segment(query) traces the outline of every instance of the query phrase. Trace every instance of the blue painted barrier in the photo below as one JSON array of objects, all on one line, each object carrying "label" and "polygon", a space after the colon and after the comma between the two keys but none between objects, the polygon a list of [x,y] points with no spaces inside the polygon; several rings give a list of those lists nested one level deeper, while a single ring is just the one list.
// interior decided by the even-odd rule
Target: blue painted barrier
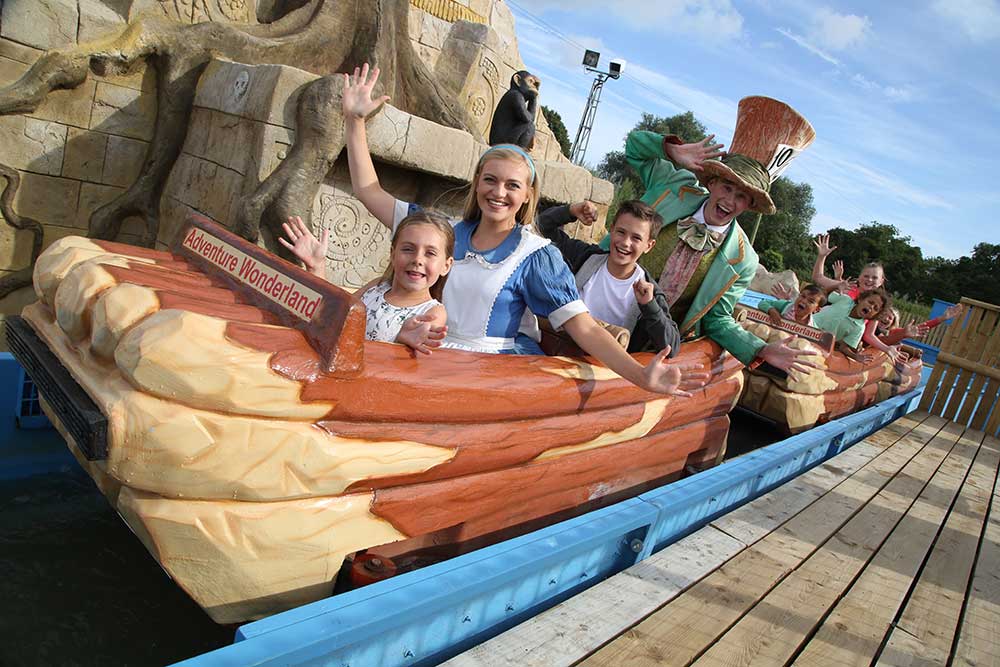
[{"label": "blue painted barrier", "polygon": [[916,408],[921,393],[918,389],[624,502],[450,560],[242,626],[233,645],[176,664],[186,667],[285,666],[431,665],[463,651],[615,573],[840,452],[891,421]]}]

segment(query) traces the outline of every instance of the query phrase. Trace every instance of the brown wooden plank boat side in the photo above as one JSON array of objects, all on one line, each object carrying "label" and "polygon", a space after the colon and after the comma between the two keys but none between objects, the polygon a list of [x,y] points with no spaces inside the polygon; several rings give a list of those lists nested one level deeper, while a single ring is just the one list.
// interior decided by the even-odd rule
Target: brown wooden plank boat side
[{"label": "brown wooden plank boat side", "polygon": [[357,482],[348,488],[347,492],[412,484],[439,479],[451,478],[524,464],[544,455],[559,455],[561,449],[610,447],[629,440],[675,430],[680,425],[698,423],[728,414],[733,396],[738,392],[739,378],[734,377],[715,382],[697,393],[694,400],[676,401],[660,408],[666,398],[647,403],[550,417],[490,423],[462,424],[388,423],[319,422],[320,426],[337,435],[376,442],[387,437],[442,447],[458,448],[454,458],[425,472],[398,476],[373,478]]},{"label": "brown wooden plank boat side", "polygon": [[111,241],[95,239],[88,239],[93,243],[109,253],[118,254],[152,260],[157,263],[165,266],[175,264],[187,266],[192,266],[182,257],[172,252],[158,250]]},{"label": "brown wooden plank boat side", "polygon": [[[910,464],[938,434],[944,423],[940,418],[930,417],[788,521],[693,586],[687,591],[582,662],[587,667],[628,665],[634,667],[689,664],[750,611],[754,606],[803,560],[807,558],[852,521],[871,499],[880,494],[896,473]],[[733,661],[746,660],[739,653],[732,653]]]},{"label": "brown wooden plank boat side", "polygon": [[965,432],[888,538],[822,623],[796,659],[800,665],[869,665],[878,654],[881,643],[891,629],[893,621],[908,596],[912,584],[924,562],[979,450],[984,434]]},{"label": "brown wooden plank boat side", "polygon": [[703,449],[722,447],[729,425],[729,417],[716,417],[700,423],[688,425],[618,445],[537,461],[507,469],[467,475],[460,478],[377,490],[371,508],[372,513],[388,521],[399,531],[408,535],[422,535],[453,527],[448,537],[457,543],[588,503],[607,495],[651,486],[682,472],[688,456]]},{"label": "brown wooden plank boat side", "polygon": [[246,303],[235,293],[200,273],[163,270],[158,267],[150,267],[130,264],[126,267],[104,266],[105,270],[112,275],[118,283],[129,283],[154,289],[169,290],[179,294],[188,294],[194,297],[200,297],[205,301],[217,303]]},{"label": "brown wooden plank boat side", "polygon": [[[346,379],[316,374],[319,367],[318,354],[306,343],[295,343],[277,329],[246,324],[228,325],[226,336],[243,347],[271,354],[271,367],[280,374],[306,383],[302,393],[303,402],[336,400],[336,405],[326,419],[342,421],[437,422],[461,423],[498,421],[576,413],[655,400],[662,396],[641,390],[602,366],[585,359],[533,356],[484,354],[445,349],[436,350],[431,356],[417,355],[402,345],[366,341],[364,380]],[[732,355],[723,355],[720,346],[706,339],[683,344],[676,362],[691,361],[710,369],[714,380],[736,375],[742,366]],[[647,363],[652,354],[635,354],[639,363]],[[459,377],[463,381],[460,388],[455,383]],[[463,399],[455,400],[458,391]]]},{"label": "brown wooden plank boat side", "polygon": [[887,665],[917,667],[928,664],[946,664],[957,632],[963,605],[997,474],[997,466],[1000,455],[995,438],[986,438],[937,541],[916,585],[879,658],[879,665]]}]

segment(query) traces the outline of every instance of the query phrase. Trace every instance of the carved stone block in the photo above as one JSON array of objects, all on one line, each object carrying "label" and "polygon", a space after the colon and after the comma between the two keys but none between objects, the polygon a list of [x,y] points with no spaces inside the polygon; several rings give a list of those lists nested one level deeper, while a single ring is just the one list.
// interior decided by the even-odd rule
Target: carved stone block
[{"label": "carved stone block", "polygon": [[62,168],[62,176],[96,183],[102,181],[107,145],[108,135],[101,133],[69,127],[65,147],[65,156]]},{"label": "carved stone block", "polygon": [[388,104],[367,122],[367,131],[369,150],[378,159],[390,162],[397,162],[402,159],[409,129],[411,116]]},{"label": "carved stone block", "polygon": [[147,141],[151,141],[156,113],[156,101],[154,95],[144,95],[134,89],[99,81],[96,88],[93,110],[89,127],[111,134],[119,135]]},{"label": "carved stone block", "polygon": [[410,120],[409,131],[401,163],[403,165],[447,178],[466,180],[471,177],[469,170],[470,159],[475,143],[471,135],[463,131],[445,127],[412,115]]},{"label": "carved stone block", "polygon": [[243,188],[243,175],[219,165],[187,154],[181,154],[168,180],[166,191],[170,196],[219,222],[228,226],[232,224]]},{"label": "carved stone block", "polygon": [[542,187],[541,198],[556,202],[575,202],[589,197],[591,193],[593,176],[586,169],[567,163],[560,163],[546,162],[544,166],[541,183]]},{"label": "carved stone block", "polygon": [[260,123],[217,111],[195,107],[193,111],[184,147],[184,152],[215,162],[242,174],[246,174],[252,162],[252,155],[248,147],[254,145]]},{"label": "carved stone block", "polygon": [[335,284],[352,291],[378,276],[384,269],[389,255],[391,232],[367,211],[363,204],[346,191],[322,183],[313,206],[313,226],[328,228],[331,232],[327,255],[327,278]]},{"label": "carved stone block", "polygon": [[0,144],[3,148],[3,160],[8,166],[44,174],[57,175],[61,173],[67,127],[59,123],[51,122],[25,116],[11,116],[0,116]]},{"label": "carved stone block", "polygon": [[[90,120],[96,83],[88,80],[72,90],[56,90],[49,94],[29,116],[44,120],[53,121],[86,129]],[[30,65],[8,58],[0,57],[0,87],[12,83],[23,75]]]},{"label": "carved stone block", "polygon": [[74,225],[82,229],[87,229],[91,215],[99,208],[108,203],[123,192],[125,188],[89,183],[82,183],[76,217]]},{"label": "carved stone block", "polygon": [[14,201],[14,210],[22,216],[44,221],[47,235],[49,225],[57,225],[65,227],[73,227],[75,222],[75,206],[66,206],[66,202],[77,202],[81,185],[79,181],[57,177],[24,172],[21,175],[21,186],[16,193]]},{"label": "carved stone block", "polygon": [[594,202],[600,204],[609,204],[612,200],[614,196],[614,186],[611,182],[597,178],[593,178],[591,192],[589,199]]},{"label": "carved stone block", "polygon": [[125,22],[125,18],[104,2],[97,0],[79,0],[79,24],[78,39],[80,43],[92,41],[104,37],[121,29]]},{"label": "carved stone block", "polygon": [[207,67],[199,81],[196,93],[195,106],[287,127],[294,127],[298,97],[304,85],[314,81],[319,76],[295,68],[279,65],[267,65],[253,66],[214,59]]},{"label": "carved stone block", "polygon": [[109,135],[107,142],[107,148],[101,182],[107,185],[122,187],[128,187],[134,182],[144,161],[147,151],[148,143],[114,135]]},{"label": "carved stone block", "polygon": [[3,4],[0,16],[0,35],[15,41],[46,50],[69,46],[76,43],[79,17],[77,0],[33,0],[29,2],[21,2],[9,1]]}]

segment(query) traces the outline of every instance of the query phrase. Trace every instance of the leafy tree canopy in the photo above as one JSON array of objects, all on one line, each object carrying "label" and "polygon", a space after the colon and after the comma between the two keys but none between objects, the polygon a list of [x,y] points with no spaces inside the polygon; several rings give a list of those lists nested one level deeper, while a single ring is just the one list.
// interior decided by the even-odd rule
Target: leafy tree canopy
[{"label": "leafy tree canopy", "polygon": [[566,127],[559,113],[543,105],[541,107],[542,113],[549,127],[553,133],[560,146],[562,154],[569,159],[571,152],[571,144]]}]

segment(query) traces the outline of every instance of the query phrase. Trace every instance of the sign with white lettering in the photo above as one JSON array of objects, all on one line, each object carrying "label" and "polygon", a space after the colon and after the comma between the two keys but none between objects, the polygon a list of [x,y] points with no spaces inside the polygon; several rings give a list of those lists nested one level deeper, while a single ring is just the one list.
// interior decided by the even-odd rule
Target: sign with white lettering
[{"label": "sign with white lettering", "polygon": [[181,245],[221,269],[241,283],[251,288],[304,321],[309,323],[316,312],[322,300],[322,296],[315,291],[262,262],[247,255],[235,247],[203,230],[191,226]]},{"label": "sign with white lettering", "polygon": [[832,333],[800,324],[790,320],[782,319],[780,324],[774,324],[767,313],[754,308],[746,308],[741,310],[747,319],[765,324],[772,328],[791,333],[815,343],[822,349],[828,352],[833,350],[835,339]]}]

